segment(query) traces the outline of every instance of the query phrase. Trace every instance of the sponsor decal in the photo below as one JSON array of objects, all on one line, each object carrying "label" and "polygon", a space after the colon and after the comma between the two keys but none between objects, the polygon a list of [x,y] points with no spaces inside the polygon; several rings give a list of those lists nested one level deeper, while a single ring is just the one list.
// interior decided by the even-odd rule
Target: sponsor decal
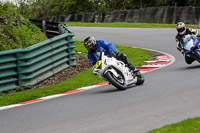
[{"label": "sponsor decal", "polygon": [[108,41],[104,41],[104,44],[107,45],[110,43]]}]

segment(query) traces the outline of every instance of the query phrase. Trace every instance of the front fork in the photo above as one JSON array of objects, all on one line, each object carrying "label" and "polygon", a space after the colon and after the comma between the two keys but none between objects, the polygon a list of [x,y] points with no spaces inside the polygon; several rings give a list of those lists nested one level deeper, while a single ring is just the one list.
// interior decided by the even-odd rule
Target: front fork
[{"label": "front fork", "polygon": [[185,55],[187,56],[194,59],[194,60],[198,60],[196,61],[200,62],[200,46],[197,46],[198,48],[191,52],[193,54],[189,54]]},{"label": "front fork", "polygon": [[200,46],[199,43],[193,53],[200,61]]},{"label": "front fork", "polygon": [[199,61],[200,59],[200,49],[196,49],[194,53],[195,55],[198,59]]}]

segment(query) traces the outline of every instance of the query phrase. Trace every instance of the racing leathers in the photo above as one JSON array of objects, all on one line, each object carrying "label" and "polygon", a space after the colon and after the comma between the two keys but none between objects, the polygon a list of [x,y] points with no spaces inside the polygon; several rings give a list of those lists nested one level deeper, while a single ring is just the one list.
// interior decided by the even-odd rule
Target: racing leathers
[{"label": "racing leathers", "polygon": [[185,35],[189,35],[187,34],[198,36],[199,35],[197,30],[192,29],[190,28],[186,28],[186,31],[183,35],[177,34],[176,37],[177,48],[183,55],[182,46],[184,43],[182,37]]},{"label": "racing leathers", "polygon": [[95,64],[100,58],[100,53],[103,52],[107,56],[113,56],[117,59],[124,62],[129,68],[130,69],[134,71],[132,72],[136,72],[139,71],[139,70],[135,68],[133,64],[130,63],[127,59],[126,55],[116,50],[115,45],[110,42],[106,40],[96,40],[96,50],[94,51],[88,51],[88,59],[90,64],[95,65]]},{"label": "racing leathers", "polygon": [[[190,28],[186,28],[186,30],[184,34],[183,35],[179,34],[176,35],[176,38],[177,48],[183,55],[184,53],[182,49],[184,43],[183,38],[184,35],[188,35],[188,34],[196,36],[194,37],[199,37],[198,31]],[[187,64],[191,64],[194,60],[194,59],[187,56],[185,56],[185,60]]]}]

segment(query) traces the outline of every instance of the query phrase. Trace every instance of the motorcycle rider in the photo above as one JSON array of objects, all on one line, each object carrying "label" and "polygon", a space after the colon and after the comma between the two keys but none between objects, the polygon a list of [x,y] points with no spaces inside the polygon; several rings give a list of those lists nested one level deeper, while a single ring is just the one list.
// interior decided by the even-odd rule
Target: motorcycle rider
[{"label": "motorcycle rider", "polygon": [[98,60],[99,60],[100,56],[100,52],[104,52],[105,55],[112,57],[114,57],[119,60],[124,62],[129,68],[129,69],[133,71],[133,73],[135,73],[139,71],[135,66],[128,61],[126,55],[116,50],[115,45],[110,42],[106,40],[96,40],[94,37],[90,36],[86,38],[85,37],[84,44],[84,45],[88,51],[88,58],[89,62],[91,65],[95,65]]},{"label": "motorcycle rider", "polygon": [[[186,35],[190,34],[191,35],[195,35],[193,36],[198,37],[200,36],[197,30],[192,29],[187,27],[186,26],[183,22],[178,22],[176,26],[176,29],[178,33],[177,32],[176,38],[177,48],[183,55],[184,53],[182,49],[184,43],[183,40],[183,36]],[[191,64],[194,60],[194,59],[188,56],[185,56],[185,60],[187,64]]]}]

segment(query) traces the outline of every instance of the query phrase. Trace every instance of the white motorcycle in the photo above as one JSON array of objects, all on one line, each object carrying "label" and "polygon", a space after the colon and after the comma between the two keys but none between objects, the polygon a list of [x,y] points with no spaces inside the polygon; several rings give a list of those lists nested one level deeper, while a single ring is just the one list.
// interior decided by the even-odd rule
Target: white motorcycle
[{"label": "white motorcycle", "polygon": [[102,51],[100,60],[98,60],[93,68],[93,72],[95,75],[99,75],[99,77],[107,81],[114,86],[120,90],[124,90],[128,87],[134,84],[138,85],[142,85],[144,82],[144,78],[140,71],[135,73],[135,74],[130,70],[124,62],[120,61],[113,57],[109,57],[104,55],[104,51],[103,53]]}]

